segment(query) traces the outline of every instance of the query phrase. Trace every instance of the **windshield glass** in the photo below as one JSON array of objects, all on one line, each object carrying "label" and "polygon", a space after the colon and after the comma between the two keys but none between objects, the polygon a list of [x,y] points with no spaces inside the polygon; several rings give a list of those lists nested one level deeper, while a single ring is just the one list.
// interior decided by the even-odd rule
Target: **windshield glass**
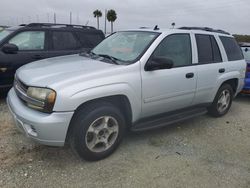
[{"label": "windshield glass", "polygon": [[250,47],[242,47],[243,54],[245,59],[249,61],[250,61]]},{"label": "windshield glass", "polygon": [[150,32],[130,31],[126,31],[128,32],[118,32],[114,34],[107,38],[93,49],[91,52],[97,55],[107,55],[112,57],[122,62],[126,62],[129,63],[135,61],[144,51],[151,42],[159,35],[158,33]]},{"label": "windshield glass", "polygon": [[0,31],[0,41],[10,34],[12,31],[8,30],[4,30]]}]

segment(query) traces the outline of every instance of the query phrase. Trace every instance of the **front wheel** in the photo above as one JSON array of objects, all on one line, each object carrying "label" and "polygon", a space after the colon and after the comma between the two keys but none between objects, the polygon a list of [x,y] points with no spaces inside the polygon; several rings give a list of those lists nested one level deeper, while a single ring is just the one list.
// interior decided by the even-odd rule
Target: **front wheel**
[{"label": "front wheel", "polygon": [[71,146],[79,155],[82,158],[86,160],[93,161],[99,160],[104,158],[108,156],[114,152],[118,146],[121,141],[125,131],[125,120],[120,110],[111,104],[107,103],[96,103],[84,108],[80,109],[75,116],[72,123],[73,128],[70,140]]},{"label": "front wheel", "polygon": [[218,91],[212,104],[208,109],[209,114],[215,117],[220,117],[226,114],[229,110],[231,106],[233,97],[233,92],[232,87],[228,84],[223,84]]}]

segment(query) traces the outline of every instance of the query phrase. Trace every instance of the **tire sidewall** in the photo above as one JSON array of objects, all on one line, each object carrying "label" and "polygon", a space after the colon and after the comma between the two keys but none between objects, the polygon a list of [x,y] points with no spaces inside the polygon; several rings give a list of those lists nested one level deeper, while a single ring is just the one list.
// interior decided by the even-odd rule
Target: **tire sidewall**
[{"label": "tire sidewall", "polygon": [[[217,93],[213,103],[212,105],[212,109],[211,109],[213,112],[215,116],[219,117],[225,115],[229,110],[231,106],[233,98],[233,92],[232,88],[229,84],[225,84],[221,86]],[[230,94],[230,99],[229,104],[227,108],[227,109],[222,112],[219,111],[217,106],[219,98],[221,95],[223,91],[226,91],[224,90],[228,90]]]},{"label": "tire sidewall", "polygon": [[[125,131],[125,120],[119,109],[113,106],[114,105],[109,105],[105,104],[105,106],[101,106],[89,111],[90,112],[85,115],[80,113],[79,112],[76,119],[74,122],[73,138],[72,139],[74,140],[73,144],[77,153],[83,158],[87,160],[93,161],[102,159],[108,156],[113,153],[116,148],[117,148],[121,141]],[[103,152],[94,152],[92,151],[87,147],[85,139],[87,131],[89,127],[94,121],[103,116],[110,116],[114,118],[115,118],[118,123],[118,129],[119,129],[117,138],[113,145],[110,148]]]}]

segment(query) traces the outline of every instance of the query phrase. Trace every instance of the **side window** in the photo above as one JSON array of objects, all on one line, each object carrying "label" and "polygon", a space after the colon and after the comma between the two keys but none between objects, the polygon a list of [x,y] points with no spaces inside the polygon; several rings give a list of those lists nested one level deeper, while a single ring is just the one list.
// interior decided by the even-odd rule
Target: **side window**
[{"label": "side window", "polygon": [[210,35],[198,34],[195,35],[198,51],[198,61],[200,64],[213,63],[222,62],[222,60],[219,48],[214,36]]},{"label": "side window", "polygon": [[243,55],[241,50],[235,39],[231,37],[227,37],[221,36],[220,37],[221,40],[227,55],[229,61],[241,60],[243,59]]},{"label": "side window", "polygon": [[215,36],[210,36],[211,40],[212,47],[213,51],[213,62],[215,63],[222,62],[222,58],[221,55],[220,50],[216,41],[214,37]]},{"label": "side window", "polygon": [[80,43],[77,41],[72,32],[65,32],[57,31],[53,31],[52,34],[52,42],[53,50],[76,50],[81,48]]},{"label": "side window", "polygon": [[45,32],[41,31],[26,31],[18,34],[11,39],[10,38],[9,43],[14,44],[18,46],[19,50],[42,50],[44,49],[45,39]]},{"label": "side window", "polygon": [[105,36],[98,33],[94,33],[82,32],[76,32],[77,36],[81,43],[83,47],[88,48],[92,48],[99,44],[105,37],[103,37]]},{"label": "side window", "polygon": [[188,34],[175,34],[173,35],[167,36],[160,44],[156,49],[153,54],[153,57],[156,57],[167,58],[173,61],[174,65],[174,67],[178,67],[182,66],[191,65],[192,63],[192,59],[191,44],[190,35]]}]

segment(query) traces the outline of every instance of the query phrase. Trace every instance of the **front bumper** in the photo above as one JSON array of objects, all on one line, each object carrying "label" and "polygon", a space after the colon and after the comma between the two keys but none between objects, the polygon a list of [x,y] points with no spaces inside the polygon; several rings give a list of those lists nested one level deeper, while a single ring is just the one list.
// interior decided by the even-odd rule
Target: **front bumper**
[{"label": "front bumper", "polygon": [[22,132],[28,137],[40,143],[45,145],[56,146],[62,146],[64,145],[69,125],[74,112],[56,112],[49,114],[39,112],[29,108],[23,104],[17,96],[13,88],[8,92],[7,103],[10,111],[18,128]]}]

